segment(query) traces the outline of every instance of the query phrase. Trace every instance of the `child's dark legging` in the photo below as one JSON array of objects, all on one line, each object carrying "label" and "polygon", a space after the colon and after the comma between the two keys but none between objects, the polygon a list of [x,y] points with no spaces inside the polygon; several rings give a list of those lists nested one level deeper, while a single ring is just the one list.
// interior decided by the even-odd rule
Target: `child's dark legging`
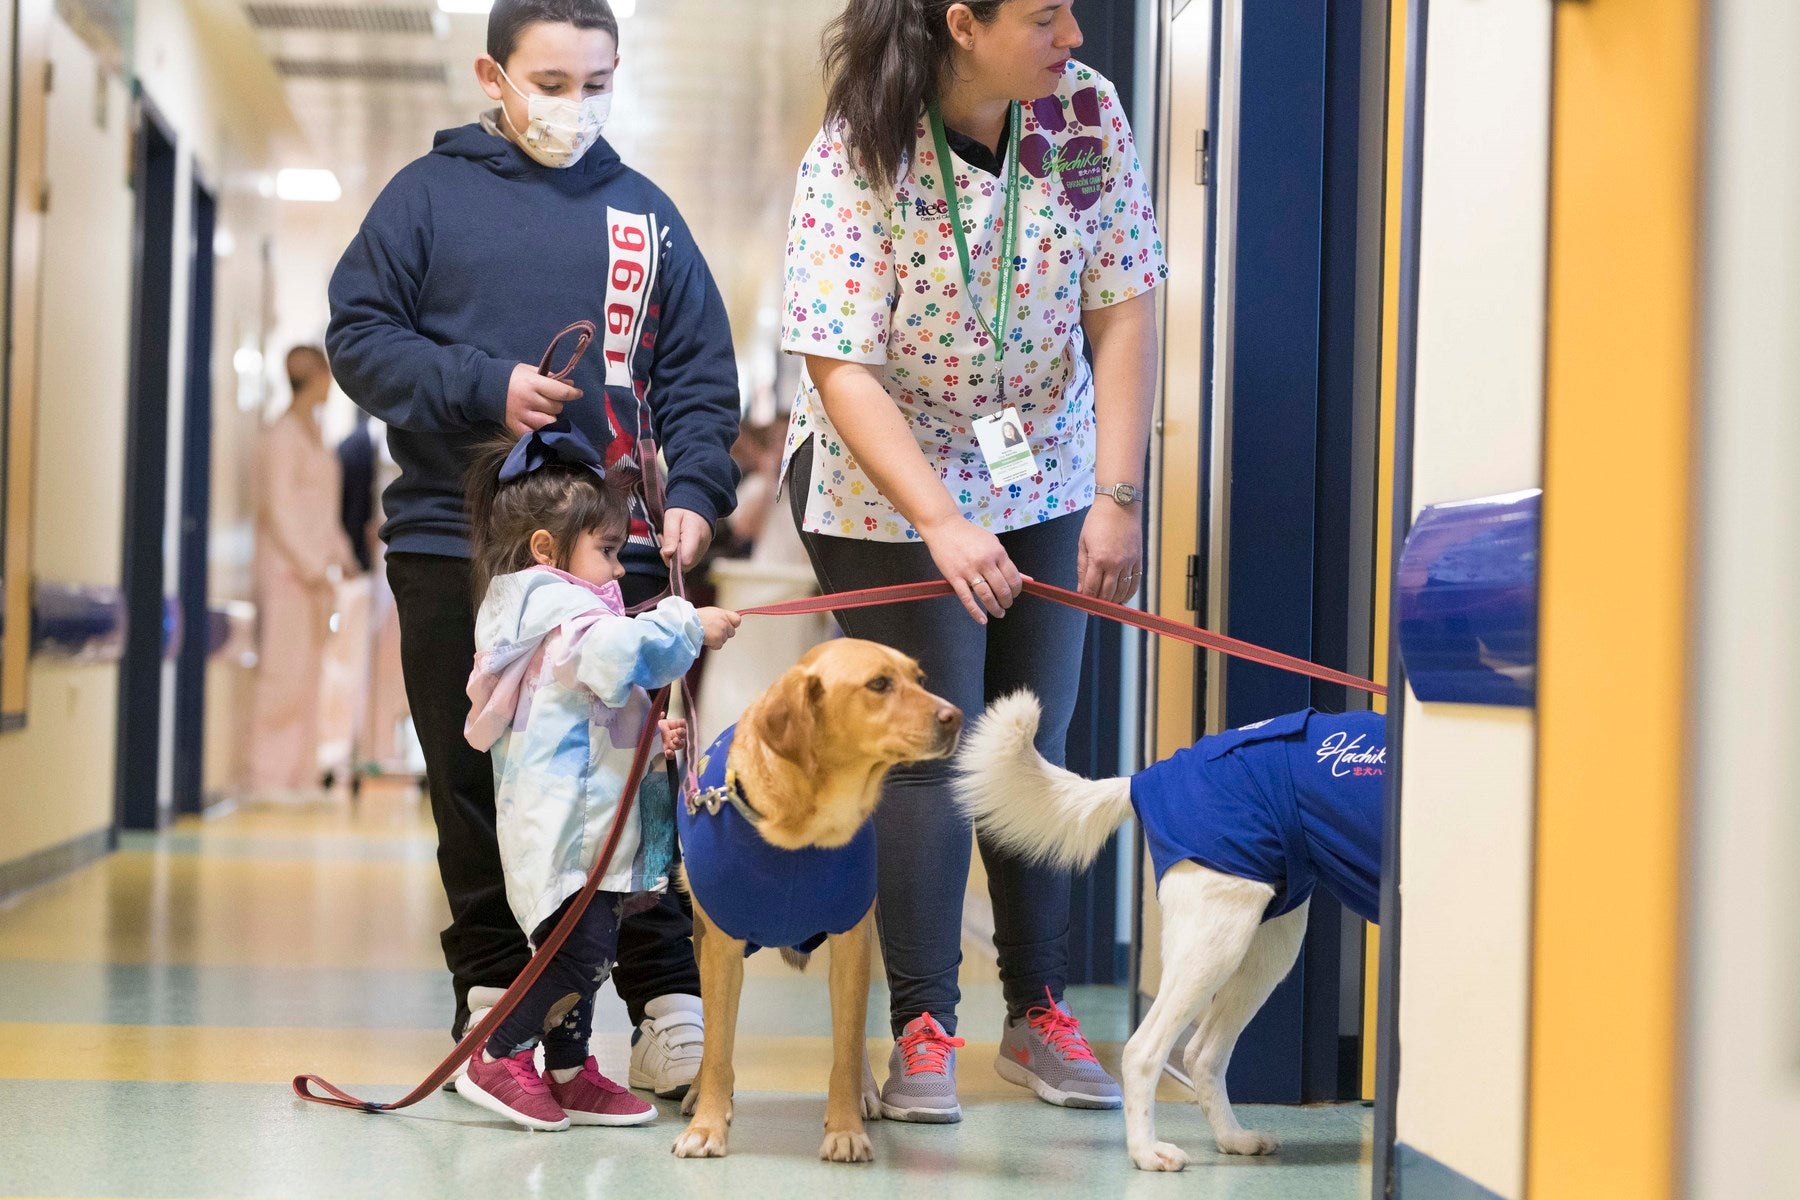
[{"label": "child's dark legging", "polygon": [[[486,1043],[486,1052],[496,1058],[510,1056],[544,1042],[546,1071],[580,1068],[587,1059],[595,991],[607,978],[615,962],[623,896],[602,891],[593,897],[578,923],[533,986]],[[576,897],[571,896],[533,934],[532,945],[542,945]]]}]

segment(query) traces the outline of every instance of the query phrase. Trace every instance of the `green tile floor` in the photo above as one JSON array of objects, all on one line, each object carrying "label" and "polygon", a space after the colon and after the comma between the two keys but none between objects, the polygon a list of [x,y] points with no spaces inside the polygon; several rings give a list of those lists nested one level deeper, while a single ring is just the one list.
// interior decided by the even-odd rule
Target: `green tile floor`
[{"label": "green tile floor", "polygon": [[[877,1162],[849,1167],[817,1161],[829,1040],[823,971],[796,976],[766,954],[751,960],[740,1033],[740,1086],[730,1157],[689,1163],[668,1154],[681,1120],[671,1103],[649,1127],[532,1135],[448,1095],[436,1095],[403,1114],[371,1116],[308,1105],[291,1097],[286,1078],[313,1068],[380,1099],[400,1095],[444,1050],[446,978],[434,959],[442,914],[427,825],[411,807],[240,815],[128,841],[118,855],[0,907],[0,1196],[467,1197],[783,1197],[1192,1196],[1294,1200],[1367,1196],[1370,1116],[1363,1106],[1242,1107],[1242,1120],[1283,1136],[1284,1153],[1269,1159],[1228,1158],[1213,1151],[1202,1117],[1176,1082],[1163,1083],[1159,1131],[1195,1159],[1180,1176],[1137,1173],[1124,1156],[1122,1115],[1057,1110],[998,1080],[990,1067],[1003,1009],[991,962],[973,943],[964,950],[961,1079],[966,1118],[959,1126],[872,1125]],[[1116,988],[1078,988],[1069,997],[1109,1066],[1129,1029],[1124,994]],[[595,1045],[604,1070],[622,1078],[628,1046],[623,1006],[605,989]],[[885,1069],[885,995],[877,988],[868,1029],[878,1077]]]}]

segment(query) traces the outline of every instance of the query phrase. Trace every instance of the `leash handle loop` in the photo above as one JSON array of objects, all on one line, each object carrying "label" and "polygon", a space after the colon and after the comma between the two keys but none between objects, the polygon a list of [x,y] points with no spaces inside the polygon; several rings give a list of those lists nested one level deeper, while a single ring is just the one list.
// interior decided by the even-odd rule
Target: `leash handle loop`
[{"label": "leash handle loop", "polygon": [[[558,382],[565,382],[573,372],[596,336],[596,326],[590,321],[582,320],[570,324],[556,334],[542,356],[538,368],[540,373]],[[569,359],[561,369],[553,371],[552,366],[557,347],[570,334],[576,334],[576,343]]]}]

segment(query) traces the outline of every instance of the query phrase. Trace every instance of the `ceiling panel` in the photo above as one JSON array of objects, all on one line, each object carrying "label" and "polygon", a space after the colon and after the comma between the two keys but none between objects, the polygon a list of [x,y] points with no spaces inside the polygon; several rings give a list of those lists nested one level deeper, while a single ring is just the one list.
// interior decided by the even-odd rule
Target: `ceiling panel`
[{"label": "ceiling panel", "polygon": [[[773,348],[745,344],[778,306],[786,216],[799,156],[818,125],[822,100],[818,62],[819,32],[843,0],[639,0],[636,14],[622,22],[618,93],[606,135],[625,160],[664,188],[681,208],[724,291],[742,353],[773,354]],[[286,165],[333,167],[345,186],[341,204],[361,213],[394,172],[429,149],[436,130],[471,121],[491,104],[475,83],[472,63],[484,50],[486,16],[445,15],[415,6],[291,5],[245,5],[271,57],[283,64],[290,103],[310,138],[313,160]]]}]

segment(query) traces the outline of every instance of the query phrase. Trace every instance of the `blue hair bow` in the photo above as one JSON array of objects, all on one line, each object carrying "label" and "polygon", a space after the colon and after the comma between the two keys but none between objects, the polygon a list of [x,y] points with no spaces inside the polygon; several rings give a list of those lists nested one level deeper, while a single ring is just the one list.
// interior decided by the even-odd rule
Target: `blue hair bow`
[{"label": "blue hair bow", "polygon": [[499,482],[504,484],[513,482],[544,467],[553,465],[586,466],[604,481],[606,472],[602,457],[582,434],[571,426],[561,421],[526,435],[513,446],[499,472]]}]

